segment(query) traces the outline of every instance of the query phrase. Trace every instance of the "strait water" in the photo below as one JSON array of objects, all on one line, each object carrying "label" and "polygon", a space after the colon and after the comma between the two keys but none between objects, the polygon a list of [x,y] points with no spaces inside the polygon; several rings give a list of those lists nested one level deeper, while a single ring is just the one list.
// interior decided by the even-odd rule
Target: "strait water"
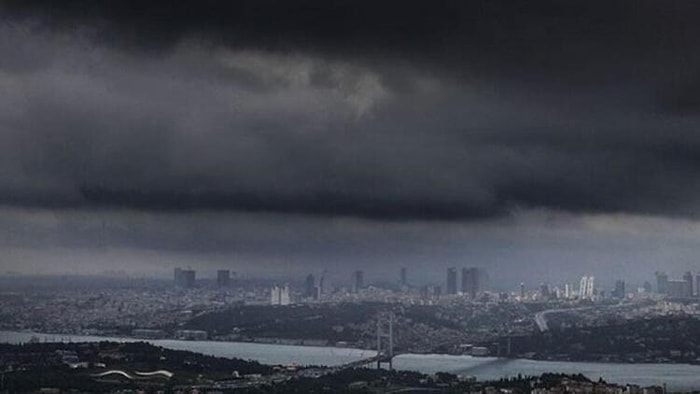
[{"label": "strait water", "polygon": [[[486,357],[406,354],[394,358],[394,369],[414,370],[425,373],[444,372],[473,376],[480,380],[496,379],[519,375],[539,375],[544,372],[581,373],[592,379],[602,378],[609,382],[638,384],[644,386],[666,384],[670,391],[681,391],[700,390],[700,365],[676,364],[635,364],[543,361]],[[375,351],[346,348],[297,346],[231,342],[161,340],[144,340],[155,345],[174,350],[184,350],[221,357],[233,357],[258,361],[265,364],[287,364],[335,366],[373,356]],[[75,336],[22,332],[0,331],[0,343],[27,343],[34,335],[42,341],[52,342],[143,341],[138,339],[88,336]]]}]

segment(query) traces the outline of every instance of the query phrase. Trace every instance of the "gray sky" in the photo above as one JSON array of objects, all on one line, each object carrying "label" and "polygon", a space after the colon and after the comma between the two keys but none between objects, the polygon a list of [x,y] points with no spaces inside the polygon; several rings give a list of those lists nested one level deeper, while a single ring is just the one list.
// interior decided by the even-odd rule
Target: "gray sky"
[{"label": "gray sky", "polygon": [[578,1],[535,1],[517,5],[503,1],[382,2],[352,1],[147,2],[39,1],[0,1],[0,262],[6,270],[25,272],[99,272],[117,267],[130,271],[167,276],[175,264],[212,269],[225,265],[249,274],[302,274],[327,268],[341,278],[355,268],[365,268],[369,275],[397,278],[399,266],[406,265],[418,277],[441,282],[446,266],[479,265],[504,284],[570,280],[588,272],[606,278],[650,279],[654,270],[666,269],[678,277],[685,269],[699,269],[697,241],[700,90],[700,4],[690,1]]}]

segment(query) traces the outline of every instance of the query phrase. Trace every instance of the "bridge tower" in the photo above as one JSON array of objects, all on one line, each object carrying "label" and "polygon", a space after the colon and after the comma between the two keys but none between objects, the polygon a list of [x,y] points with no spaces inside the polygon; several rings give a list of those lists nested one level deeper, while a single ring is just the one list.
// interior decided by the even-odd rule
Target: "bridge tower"
[{"label": "bridge tower", "polygon": [[377,322],[377,369],[381,368],[382,363],[388,364],[389,370],[393,369],[392,361],[394,354],[394,345],[393,330],[394,316],[393,312],[378,313]]}]

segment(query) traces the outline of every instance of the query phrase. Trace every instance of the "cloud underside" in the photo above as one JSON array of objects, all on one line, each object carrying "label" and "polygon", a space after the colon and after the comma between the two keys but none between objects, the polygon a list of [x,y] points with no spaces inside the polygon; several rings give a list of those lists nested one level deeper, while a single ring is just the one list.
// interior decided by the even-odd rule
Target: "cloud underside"
[{"label": "cloud underside", "polygon": [[287,213],[321,216],[354,216],[385,220],[421,219],[466,220],[500,217],[521,207],[592,213],[628,213],[694,217],[698,215],[700,136],[697,132],[700,103],[700,33],[697,3],[640,1],[632,11],[622,2],[536,2],[518,7],[500,2],[443,2],[437,5],[389,2],[379,8],[367,2],[301,2],[294,5],[260,2],[148,3],[74,1],[59,7],[50,1],[5,2],[0,12],[0,204],[27,207],[90,209],[103,206],[162,211],[196,210]]}]

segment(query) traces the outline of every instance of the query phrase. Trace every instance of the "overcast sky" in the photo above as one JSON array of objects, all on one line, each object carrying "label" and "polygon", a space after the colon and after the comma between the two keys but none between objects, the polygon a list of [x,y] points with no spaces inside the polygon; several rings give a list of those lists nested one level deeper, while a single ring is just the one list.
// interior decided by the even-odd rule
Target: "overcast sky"
[{"label": "overcast sky", "polygon": [[574,281],[586,272],[611,281],[618,277],[640,283],[662,268],[677,276],[700,267],[700,3],[694,1],[382,1],[100,1],[0,1],[0,263],[6,272],[99,272],[115,269],[166,277],[176,265],[197,267],[204,275],[223,266],[250,275],[301,275],[326,269],[341,280],[360,267],[369,279],[397,279],[399,267],[407,266],[415,281],[443,281],[446,266],[480,266],[505,287],[526,283]]}]

